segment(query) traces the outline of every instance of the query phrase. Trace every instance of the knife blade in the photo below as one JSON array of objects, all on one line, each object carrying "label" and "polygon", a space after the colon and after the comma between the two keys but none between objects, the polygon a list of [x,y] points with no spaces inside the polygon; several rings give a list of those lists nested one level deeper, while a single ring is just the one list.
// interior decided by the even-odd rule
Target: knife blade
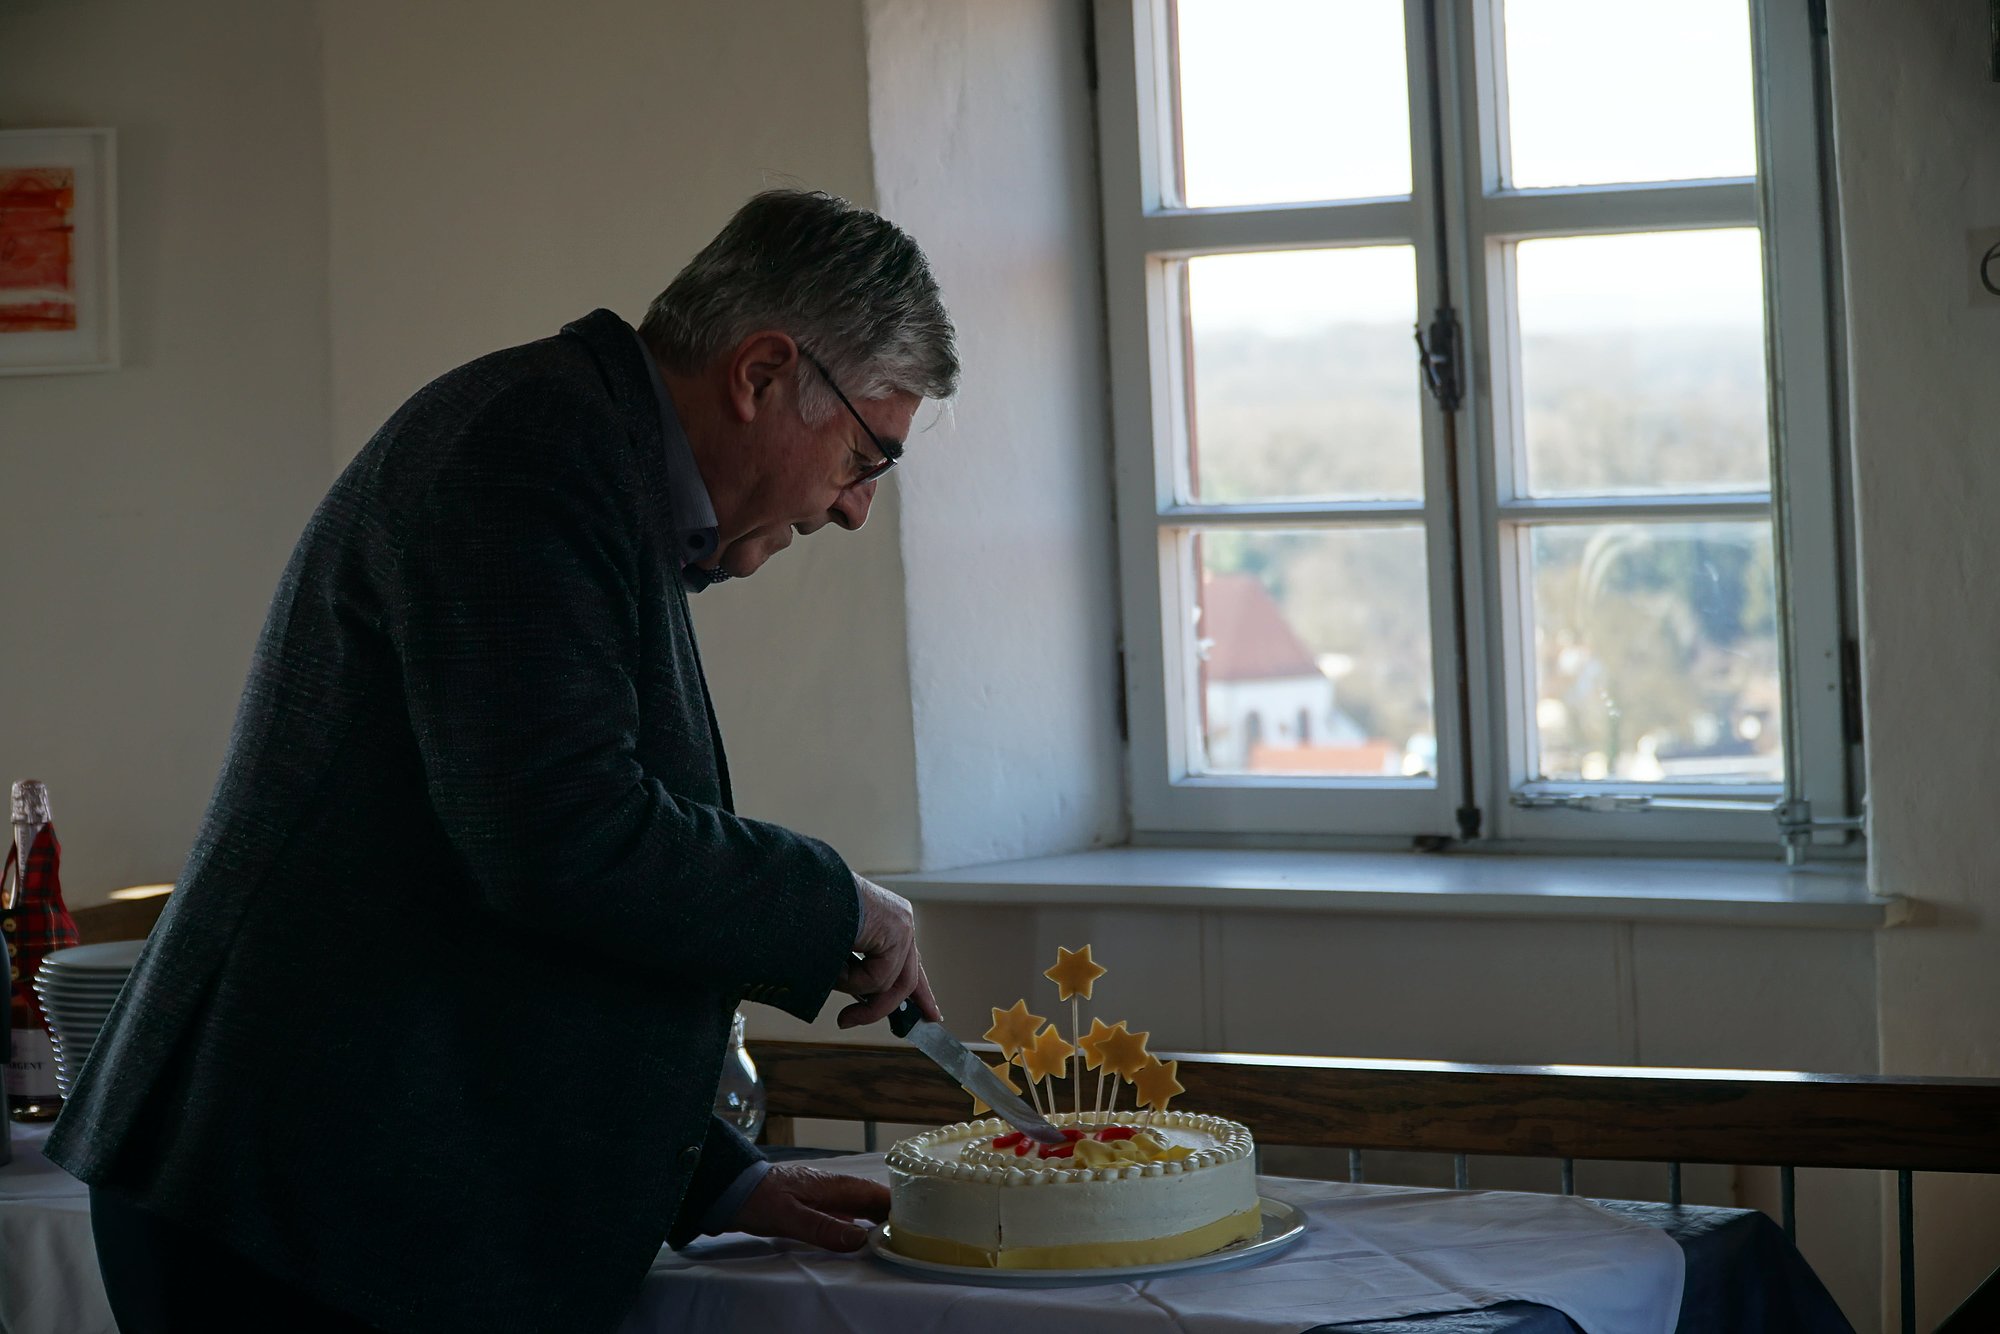
[{"label": "knife blade", "polygon": [[1054,1145],[1065,1143],[1065,1136],[1014,1092],[973,1053],[941,1025],[923,1017],[912,999],[907,999],[888,1017],[892,1033],[910,1042],[946,1072],[956,1083],[992,1108],[995,1114],[1039,1143]]}]

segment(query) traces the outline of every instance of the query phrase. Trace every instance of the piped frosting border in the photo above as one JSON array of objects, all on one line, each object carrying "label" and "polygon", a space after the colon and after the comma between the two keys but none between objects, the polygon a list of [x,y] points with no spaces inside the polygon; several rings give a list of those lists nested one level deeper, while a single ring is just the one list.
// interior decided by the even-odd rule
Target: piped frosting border
[{"label": "piped frosting border", "polygon": [[[1088,1169],[1070,1167],[1061,1159],[1018,1158],[1011,1152],[982,1147],[982,1142],[1009,1132],[1013,1128],[996,1116],[951,1124],[898,1141],[885,1157],[889,1167],[912,1175],[1009,1187],[1070,1184],[1181,1175],[1210,1169],[1250,1157],[1255,1149],[1249,1128],[1221,1117],[1170,1111],[1151,1115],[1152,1128],[1203,1133],[1216,1142],[1213,1147],[1198,1149],[1183,1161]],[[1134,1116],[1088,1112],[1082,1114],[1060,1113],[1049,1119],[1058,1126],[1072,1125],[1092,1129],[1114,1124],[1132,1125]],[[935,1155],[936,1146],[946,1142],[961,1143],[972,1150],[963,1157],[948,1159]]]}]

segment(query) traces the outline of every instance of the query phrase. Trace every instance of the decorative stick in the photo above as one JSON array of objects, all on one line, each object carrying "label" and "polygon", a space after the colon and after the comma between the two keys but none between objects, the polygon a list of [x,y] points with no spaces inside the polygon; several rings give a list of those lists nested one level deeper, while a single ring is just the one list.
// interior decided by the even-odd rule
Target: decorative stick
[{"label": "decorative stick", "polygon": [[1029,1076],[1026,1081],[1031,1100],[1037,1113],[1046,1117],[1039,1095],[1037,1082],[1028,1070],[1024,1060],[1021,1065],[1024,1074]]},{"label": "decorative stick", "polygon": [[1105,1085],[1108,1071],[1100,1066],[1100,1074],[1094,1106],[1094,1113],[1101,1115],[1105,1113]]},{"label": "decorative stick", "polygon": [[1119,1080],[1114,1078],[1111,1085],[1109,1104],[1106,1109],[1107,1119],[1114,1113],[1117,1100]]},{"label": "decorative stick", "polygon": [[1077,996],[1072,995],[1072,1040],[1077,1046],[1071,1055],[1074,1089],[1074,1109],[1077,1116],[1081,1118],[1081,1099],[1082,1077],[1084,1070],[1084,1056],[1081,1044],[1082,1032],[1080,1026],[1079,1000]]}]

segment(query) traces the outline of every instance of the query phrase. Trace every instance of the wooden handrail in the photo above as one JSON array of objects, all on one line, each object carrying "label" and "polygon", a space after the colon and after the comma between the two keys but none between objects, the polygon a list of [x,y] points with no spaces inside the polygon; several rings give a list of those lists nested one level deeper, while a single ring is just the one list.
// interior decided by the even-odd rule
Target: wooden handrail
[{"label": "wooden handrail", "polygon": [[78,928],[81,943],[85,945],[147,937],[167,902],[168,895],[128,901],[114,901],[74,909],[72,915]]},{"label": "wooden handrail", "polygon": [[[1417,1061],[1230,1054],[1161,1053],[1180,1062],[1181,1105],[1243,1121],[1267,1144],[1584,1159],[2000,1173],[2000,1080],[1598,1066],[1486,1066]],[[925,1124],[962,1120],[970,1104],[919,1052],[906,1047],[759,1040],[751,1051],[766,1082],[771,1115]],[[85,943],[146,936],[166,901],[163,897],[82,908],[74,913]]]},{"label": "wooden handrail", "polygon": [[[1464,1065],[1433,1062],[1167,1052],[1161,1057],[1180,1060],[1181,1106],[1241,1120],[1268,1144],[1589,1159],[2000,1173],[2000,1080],[1581,1066],[1537,1067]],[[761,1040],[751,1045],[773,1115],[928,1124],[965,1119],[970,1102],[913,1048]]]}]

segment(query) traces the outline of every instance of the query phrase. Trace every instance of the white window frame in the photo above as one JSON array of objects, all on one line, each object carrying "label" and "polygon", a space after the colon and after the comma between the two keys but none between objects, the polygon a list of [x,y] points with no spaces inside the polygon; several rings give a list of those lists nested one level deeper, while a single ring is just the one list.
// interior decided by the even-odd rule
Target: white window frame
[{"label": "white window frame", "polygon": [[[1135,841],[1198,839],[1404,847],[1412,838],[1449,839],[1465,789],[1457,762],[1464,727],[1473,739],[1470,793],[1483,815],[1480,840],[1510,847],[1679,852],[1768,850],[1779,844],[1778,802],[1832,827],[1796,830],[1791,851],[1851,851],[1852,739],[1845,736],[1847,585],[1841,576],[1833,379],[1813,34],[1803,0],[1752,0],[1760,179],[1552,190],[1501,190],[1504,99],[1489,0],[1437,0],[1443,157],[1434,171],[1424,0],[1405,0],[1413,193],[1405,199],[1187,210],[1176,203],[1170,0],[1096,0],[1098,115],[1132,810]],[[1439,303],[1439,254],[1429,239],[1436,181],[1442,178],[1453,298],[1466,334],[1465,401],[1458,418],[1469,716],[1457,709],[1442,417],[1430,395],[1423,396],[1424,501],[1407,504],[1182,505],[1186,470],[1181,259],[1200,254],[1381,243],[1414,245],[1421,319]],[[1769,497],[1720,496],[1685,505],[1640,499],[1612,504],[1513,499],[1504,455],[1513,340],[1504,300],[1515,240],[1533,236],[1747,225],[1762,229],[1775,484]],[[1686,512],[1689,517],[1770,517],[1774,524],[1786,709],[1786,784],[1758,789],[1527,781],[1527,672],[1513,620],[1522,605],[1510,525],[1561,510],[1575,518]],[[1424,521],[1428,557],[1437,781],[1193,773],[1200,740],[1180,622],[1198,577],[1179,533],[1193,520],[1249,527],[1362,525]]]}]

